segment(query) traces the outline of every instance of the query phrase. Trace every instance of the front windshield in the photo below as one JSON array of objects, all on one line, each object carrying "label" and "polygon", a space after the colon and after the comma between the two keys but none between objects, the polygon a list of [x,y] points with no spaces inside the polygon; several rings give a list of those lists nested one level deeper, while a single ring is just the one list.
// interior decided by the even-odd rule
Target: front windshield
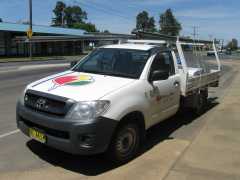
[{"label": "front windshield", "polygon": [[95,50],[88,56],[79,63],[73,70],[74,71],[91,73],[98,74],[102,74],[106,75],[123,77],[136,79],[139,78],[147,61],[149,57],[149,51],[123,49],[120,49],[101,48]]}]

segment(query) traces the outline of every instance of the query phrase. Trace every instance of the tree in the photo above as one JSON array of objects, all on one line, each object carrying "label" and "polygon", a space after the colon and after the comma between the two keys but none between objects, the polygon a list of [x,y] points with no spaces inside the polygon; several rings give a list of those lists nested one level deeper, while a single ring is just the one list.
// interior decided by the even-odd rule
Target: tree
[{"label": "tree", "polygon": [[53,12],[55,16],[52,20],[52,25],[55,26],[63,26],[64,24],[64,13],[66,6],[66,4],[64,2],[60,1],[59,0],[56,4],[55,8],[54,8]]},{"label": "tree", "polygon": [[139,13],[136,18],[136,29],[139,30],[145,31],[147,29],[147,25],[149,20],[148,13],[146,11],[142,11],[144,12]]},{"label": "tree", "polygon": [[156,31],[155,24],[155,22],[154,17],[149,17],[149,16],[148,12],[144,11],[143,11],[139,13],[136,18],[136,30],[139,30],[148,32],[152,32]]},{"label": "tree", "polygon": [[108,30],[104,30],[103,33],[106,34],[110,34],[110,31]]},{"label": "tree", "polygon": [[87,13],[84,11],[78,6],[68,6],[67,8],[66,6],[64,13],[65,11],[65,16],[64,18],[66,22],[66,26],[69,27],[74,27],[74,24],[79,24],[80,22],[80,24],[84,23],[84,22],[87,18]]},{"label": "tree", "polygon": [[232,46],[233,50],[237,50],[238,48],[238,40],[236,39],[232,39]]},{"label": "tree", "polygon": [[75,23],[72,28],[85,30],[87,32],[98,32],[98,31],[95,25],[91,23]]},{"label": "tree", "polygon": [[160,33],[162,33],[168,35],[175,36],[179,35],[180,32],[182,28],[181,24],[180,24],[174,16],[171,9],[167,9],[165,12],[165,13],[162,14],[161,13],[159,22],[160,26]]},{"label": "tree", "polygon": [[237,50],[238,48],[238,40],[234,38],[227,44],[227,48],[228,48],[232,50]]},{"label": "tree", "polygon": [[97,29],[95,25],[94,24],[85,22],[87,19],[87,14],[81,7],[76,5],[72,6],[68,6],[64,3],[62,1],[58,1],[56,4],[56,6],[53,11],[53,12],[55,16],[52,21],[52,25],[55,26],[63,26],[69,28],[82,29],[88,32],[97,32]]},{"label": "tree", "polygon": [[152,18],[149,18],[148,27],[148,31],[152,32],[156,32],[157,31],[155,25],[155,21],[154,17],[150,17]]}]

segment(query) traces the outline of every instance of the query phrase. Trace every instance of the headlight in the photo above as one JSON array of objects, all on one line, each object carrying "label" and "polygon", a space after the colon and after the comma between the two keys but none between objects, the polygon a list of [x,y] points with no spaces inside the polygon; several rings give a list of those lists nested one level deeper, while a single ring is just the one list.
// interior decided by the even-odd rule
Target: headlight
[{"label": "headlight", "polygon": [[25,99],[26,87],[22,92],[19,98],[20,103],[23,105],[24,105]]},{"label": "headlight", "polygon": [[102,115],[106,112],[109,107],[110,103],[109,101],[100,100],[98,101],[89,101],[77,102],[70,111],[66,118],[68,118],[76,120],[84,121],[85,122],[89,122]]}]

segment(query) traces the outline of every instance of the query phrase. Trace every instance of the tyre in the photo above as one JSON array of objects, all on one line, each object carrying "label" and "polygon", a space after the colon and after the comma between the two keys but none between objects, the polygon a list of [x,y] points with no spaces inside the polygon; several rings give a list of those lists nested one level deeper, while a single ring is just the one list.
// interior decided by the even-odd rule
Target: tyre
[{"label": "tyre", "polygon": [[203,98],[204,108],[207,106],[208,102],[208,89],[204,89],[206,90],[202,91]]},{"label": "tyre", "polygon": [[197,105],[195,109],[195,113],[198,115],[200,115],[205,111],[207,103],[208,96],[208,92],[207,90],[203,90],[205,91],[201,91],[198,95],[197,100]]},{"label": "tyre", "polygon": [[108,159],[110,158],[110,160],[116,163],[121,164],[125,163],[136,157],[137,154],[140,146],[140,130],[139,126],[135,123],[125,123],[121,125],[117,128],[117,129],[110,145],[109,149],[107,153]]}]

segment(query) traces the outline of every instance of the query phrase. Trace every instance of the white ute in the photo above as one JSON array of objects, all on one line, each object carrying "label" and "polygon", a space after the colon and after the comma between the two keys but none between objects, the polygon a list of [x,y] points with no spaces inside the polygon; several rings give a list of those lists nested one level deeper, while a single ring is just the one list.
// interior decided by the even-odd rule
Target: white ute
[{"label": "white ute", "polygon": [[17,104],[17,124],[20,130],[29,137],[47,145],[69,153],[86,155],[107,152],[111,159],[122,163],[130,160],[136,155],[140,145],[143,141],[145,136],[145,131],[154,125],[174,115],[179,109],[180,105],[184,107],[190,107],[200,113],[206,102],[208,95],[208,87],[214,86],[218,86],[221,66],[218,57],[214,43],[212,44],[216,57],[217,64],[217,69],[211,69],[205,70],[201,66],[197,67],[189,67],[184,53],[183,45],[200,47],[205,45],[201,44],[189,44],[185,42],[175,42],[173,49],[166,47],[166,42],[150,40],[130,40],[124,44],[109,45],[98,48],[80,61],[68,71],[53,75],[32,83],[27,86]]}]

